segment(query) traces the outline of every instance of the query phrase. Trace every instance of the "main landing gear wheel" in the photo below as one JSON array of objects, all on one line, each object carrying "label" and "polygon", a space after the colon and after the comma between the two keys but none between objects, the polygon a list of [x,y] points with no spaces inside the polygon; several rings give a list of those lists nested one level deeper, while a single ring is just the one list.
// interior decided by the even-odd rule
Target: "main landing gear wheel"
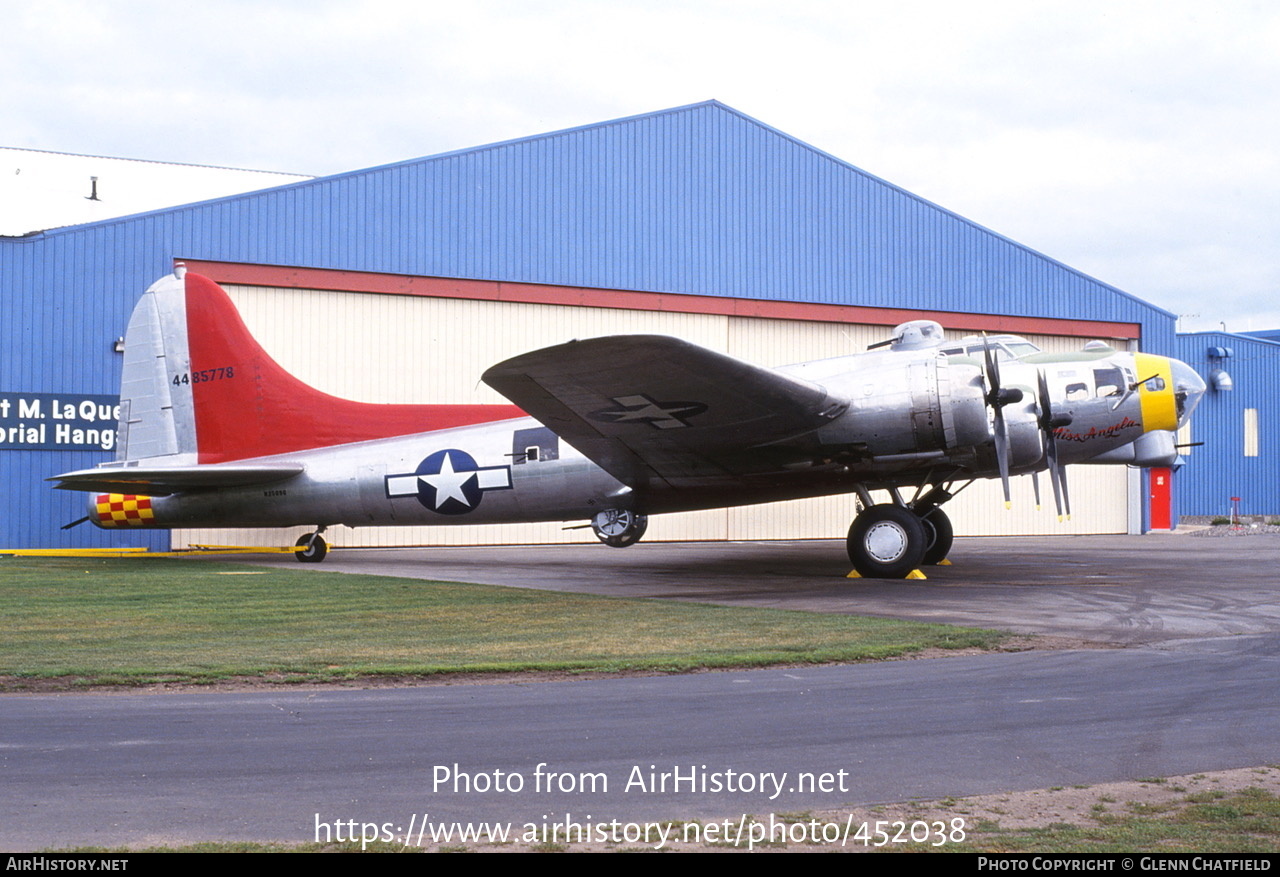
[{"label": "main landing gear wheel", "polygon": [[856,517],[849,531],[847,543],[848,555],[858,573],[865,578],[904,578],[922,564],[927,544],[926,528],[919,517],[909,509],[889,504],[868,507]]},{"label": "main landing gear wheel", "polygon": [[295,557],[299,562],[310,563],[318,563],[324,560],[328,551],[327,542],[318,533],[301,536],[295,543],[296,546],[304,548],[295,552]]},{"label": "main landing gear wheel", "polygon": [[920,515],[920,519],[925,528],[926,544],[922,562],[927,565],[937,565],[948,556],[953,544],[954,536],[952,524],[947,515],[935,506],[933,509]]},{"label": "main landing gear wheel", "polygon": [[629,546],[639,541],[647,530],[647,516],[638,514],[630,510],[616,509],[607,509],[596,514],[591,523],[592,529],[599,540],[606,545],[619,548]]}]

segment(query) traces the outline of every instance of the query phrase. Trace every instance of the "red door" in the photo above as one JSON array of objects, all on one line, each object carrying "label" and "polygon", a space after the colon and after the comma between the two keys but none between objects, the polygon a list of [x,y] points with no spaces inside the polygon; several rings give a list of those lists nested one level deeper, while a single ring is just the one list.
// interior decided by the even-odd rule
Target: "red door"
[{"label": "red door", "polygon": [[1163,467],[1157,467],[1149,469],[1149,513],[1150,525],[1152,529],[1170,529],[1172,525],[1172,469]]}]

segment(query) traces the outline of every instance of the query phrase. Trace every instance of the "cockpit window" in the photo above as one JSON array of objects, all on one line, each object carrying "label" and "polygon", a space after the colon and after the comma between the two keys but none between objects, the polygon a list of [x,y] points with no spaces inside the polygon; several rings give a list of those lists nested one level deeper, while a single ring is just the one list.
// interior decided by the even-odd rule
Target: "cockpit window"
[{"label": "cockpit window", "polygon": [[1117,367],[1093,370],[1096,388],[1096,396],[1100,398],[1121,394],[1127,383],[1126,377],[1121,369]]},{"label": "cockpit window", "polygon": [[941,348],[941,353],[948,356],[968,356],[981,360],[984,356],[984,347],[989,347],[995,359],[1005,361],[1041,352],[1040,347],[1017,336],[991,336],[985,342],[970,335],[960,343]]},{"label": "cockpit window", "polygon": [[1010,343],[1007,346],[1012,355],[1017,358],[1041,352],[1040,348],[1033,344],[1024,340]]}]

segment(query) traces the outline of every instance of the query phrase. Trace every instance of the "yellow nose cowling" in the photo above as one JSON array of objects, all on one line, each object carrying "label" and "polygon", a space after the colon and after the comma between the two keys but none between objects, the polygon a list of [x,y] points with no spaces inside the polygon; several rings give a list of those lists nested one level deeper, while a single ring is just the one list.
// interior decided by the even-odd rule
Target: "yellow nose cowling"
[{"label": "yellow nose cowling", "polygon": [[1171,361],[1166,357],[1149,354],[1137,353],[1134,358],[1139,383],[1138,390],[1143,431],[1164,430],[1173,431],[1178,428],[1179,419],[1175,397]]}]

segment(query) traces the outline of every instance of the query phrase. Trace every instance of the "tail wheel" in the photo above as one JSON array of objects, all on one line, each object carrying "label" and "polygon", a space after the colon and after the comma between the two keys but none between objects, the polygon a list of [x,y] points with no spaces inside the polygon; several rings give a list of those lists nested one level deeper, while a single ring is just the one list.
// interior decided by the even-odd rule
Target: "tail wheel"
[{"label": "tail wheel", "polygon": [[639,541],[647,529],[647,516],[638,514],[630,510],[618,509],[607,509],[596,514],[592,521],[592,528],[599,541],[611,547],[627,547]]},{"label": "tail wheel", "polygon": [[319,534],[303,535],[294,544],[303,549],[295,552],[295,557],[299,562],[308,563],[318,563],[324,560],[328,551],[328,546],[325,540]]},{"label": "tail wheel", "polygon": [[936,507],[929,510],[920,515],[920,519],[925,528],[926,546],[922,561],[925,565],[936,565],[947,557],[953,545],[954,535],[952,524],[946,514]]},{"label": "tail wheel", "polygon": [[850,529],[847,542],[848,555],[858,573],[865,578],[904,578],[922,564],[927,542],[925,526],[917,515],[909,509],[889,504],[870,506],[857,516]]}]

